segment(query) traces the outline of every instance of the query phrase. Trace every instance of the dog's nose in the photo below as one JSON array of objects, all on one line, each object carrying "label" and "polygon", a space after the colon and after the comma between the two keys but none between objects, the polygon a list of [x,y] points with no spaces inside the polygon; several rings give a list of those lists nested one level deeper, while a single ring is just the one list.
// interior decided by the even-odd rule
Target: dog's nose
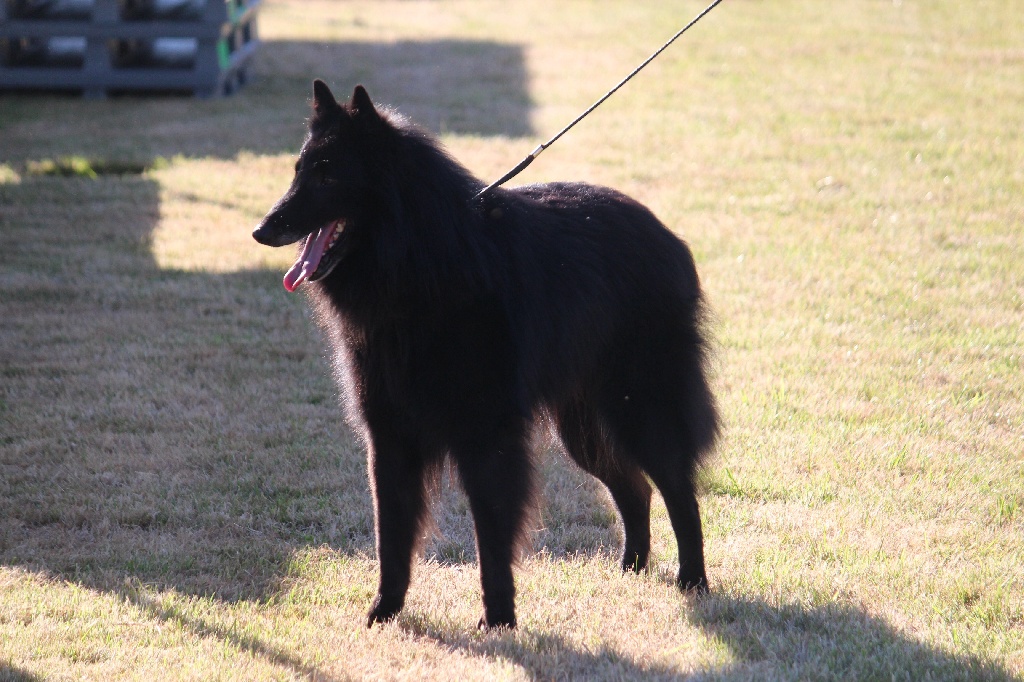
[{"label": "dog's nose", "polygon": [[273,209],[255,228],[252,233],[252,237],[260,244],[272,247],[279,247],[291,244],[306,236],[302,231],[295,228],[293,223],[283,218],[281,213]]},{"label": "dog's nose", "polygon": [[268,246],[277,246],[279,245],[272,232],[264,222],[255,228],[252,233],[252,237],[260,244]]}]

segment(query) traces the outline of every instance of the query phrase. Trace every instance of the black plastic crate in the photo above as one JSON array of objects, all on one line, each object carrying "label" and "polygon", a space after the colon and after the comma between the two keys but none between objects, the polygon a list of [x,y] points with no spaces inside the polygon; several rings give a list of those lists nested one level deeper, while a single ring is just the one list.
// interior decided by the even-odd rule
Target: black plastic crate
[{"label": "black plastic crate", "polygon": [[0,90],[72,90],[93,98],[129,91],[182,91],[205,97],[230,93],[245,82],[249,63],[258,46],[256,16],[262,0],[0,0]]}]

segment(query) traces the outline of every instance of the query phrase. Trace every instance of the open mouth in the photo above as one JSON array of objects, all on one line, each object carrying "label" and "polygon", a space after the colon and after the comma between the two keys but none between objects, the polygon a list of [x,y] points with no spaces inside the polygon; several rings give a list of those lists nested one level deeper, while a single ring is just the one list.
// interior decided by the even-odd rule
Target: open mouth
[{"label": "open mouth", "polygon": [[337,262],[327,262],[322,270],[320,266],[324,257],[337,242],[345,228],[344,220],[338,220],[323,227],[307,236],[302,250],[298,258],[284,276],[283,283],[287,291],[294,292],[304,281],[315,281],[327,275]]}]

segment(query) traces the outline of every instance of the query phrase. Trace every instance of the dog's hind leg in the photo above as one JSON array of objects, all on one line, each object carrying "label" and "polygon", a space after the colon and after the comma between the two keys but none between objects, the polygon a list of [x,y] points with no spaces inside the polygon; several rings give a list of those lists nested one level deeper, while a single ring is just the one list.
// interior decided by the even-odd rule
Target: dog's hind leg
[{"label": "dog's hind leg", "polygon": [[708,586],[705,570],[702,526],[693,481],[693,473],[700,457],[701,444],[695,440],[688,425],[675,415],[681,414],[677,403],[662,398],[648,399],[638,391],[631,399],[629,408],[606,412],[614,415],[607,418],[612,429],[616,448],[620,450],[646,472],[663,497],[677,540],[680,565],[677,579],[678,585],[683,591],[707,592]]},{"label": "dog's hind leg", "polygon": [[623,570],[639,572],[646,568],[650,549],[650,506],[652,489],[638,466],[629,459],[616,457],[598,419],[584,405],[573,403],[559,409],[555,415],[560,436],[567,452],[580,467],[603,482],[610,493],[623,521],[624,533],[624,548],[621,562]]},{"label": "dog's hind leg", "polygon": [[630,400],[605,396],[602,413],[619,459],[629,459],[645,472],[660,492],[665,503],[678,544],[679,560],[678,586],[684,591],[707,592],[708,586],[705,570],[702,526],[693,480],[694,473],[704,450],[708,447],[707,430],[701,418],[706,410],[695,410],[686,395],[673,395],[672,384],[658,386],[644,385],[637,380],[628,394]]},{"label": "dog's hind leg", "polygon": [[706,592],[708,588],[705,566],[702,526],[693,478],[703,457],[713,446],[718,430],[718,416],[705,374],[703,344],[695,319],[696,312],[684,309],[676,314],[658,316],[639,327],[635,336],[638,345],[605,385],[600,401],[600,413],[609,429],[617,453],[632,460],[648,475],[663,497],[677,540],[680,564],[676,583],[685,592]]},{"label": "dog's hind leg", "polygon": [[371,483],[375,505],[378,556],[380,565],[380,581],[377,595],[368,616],[367,625],[390,620],[401,610],[409,586],[413,553],[426,511],[425,498],[425,460],[414,444],[385,429],[374,429],[368,457]]},{"label": "dog's hind leg", "polygon": [[463,485],[468,497],[474,521],[483,595],[484,613],[479,627],[516,627],[514,603],[515,590],[512,566],[522,533],[528,507],[533,497],[533,472],[527,448],[525,424],[515,423],[495,430],[485,441],[477,440],[464,443],[452,450]]},{"label": "dog's hind leg", "polygon": [[648,468],[648,472],[663,497],[676,536],[680,563],[677,578],[677,586],[685,592],[703,593],[708,591],[708,582],[706,577],[702,527],[698,504],[693,485],[689,477],[678,470],[673,470],[670,465],[664,467],[656,466]]}]

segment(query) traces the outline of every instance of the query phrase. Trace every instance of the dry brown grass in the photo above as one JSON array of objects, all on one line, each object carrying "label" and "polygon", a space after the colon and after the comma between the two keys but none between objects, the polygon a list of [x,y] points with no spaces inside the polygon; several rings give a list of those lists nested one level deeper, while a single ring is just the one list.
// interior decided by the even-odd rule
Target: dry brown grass
[{"label": "dry brown grass", "polygon": [[341,91],[357,82],[434,130],[481,178],[494,178],[576,114],[702,7],[693,3],[423,1],[267,2],[257,80],[234,98],[207,102],[169,98],[87,102],[61,97],[5,97],[0,107],[0,679],[612,679],[693,677],[711,679],[1003,679],[1024,676],[1024,390],[1020,381],[1024,328],[1024,175],[1022,15],[1012,1],[725,2],[707,20],[529,169],[523,181],[578,178],[615,185],[647,202],[693,245],[716,316],[716,384],[728,425],[717,456],[705,473],[703,502],[712,596],[696,604],[680,597],[669,584],[675,555],[663,506],[656,508],[654,569],[648,576],[623,576],[614,567],[620,532],[602,489],[550,451],[543,456],[544,503],[533,545],[518,572],[520,631],[481,635],[471,524],[462,495],[447,483],[404,613],[394,625],[367,631],[362,620],[375,586],[371,508],[360,447],[343,426],[322,350],[300,297],[286,296],[279,278],[291,255],[251,243],[249,229],[283,190],[301,137],[310,80],[320,75]]}]

